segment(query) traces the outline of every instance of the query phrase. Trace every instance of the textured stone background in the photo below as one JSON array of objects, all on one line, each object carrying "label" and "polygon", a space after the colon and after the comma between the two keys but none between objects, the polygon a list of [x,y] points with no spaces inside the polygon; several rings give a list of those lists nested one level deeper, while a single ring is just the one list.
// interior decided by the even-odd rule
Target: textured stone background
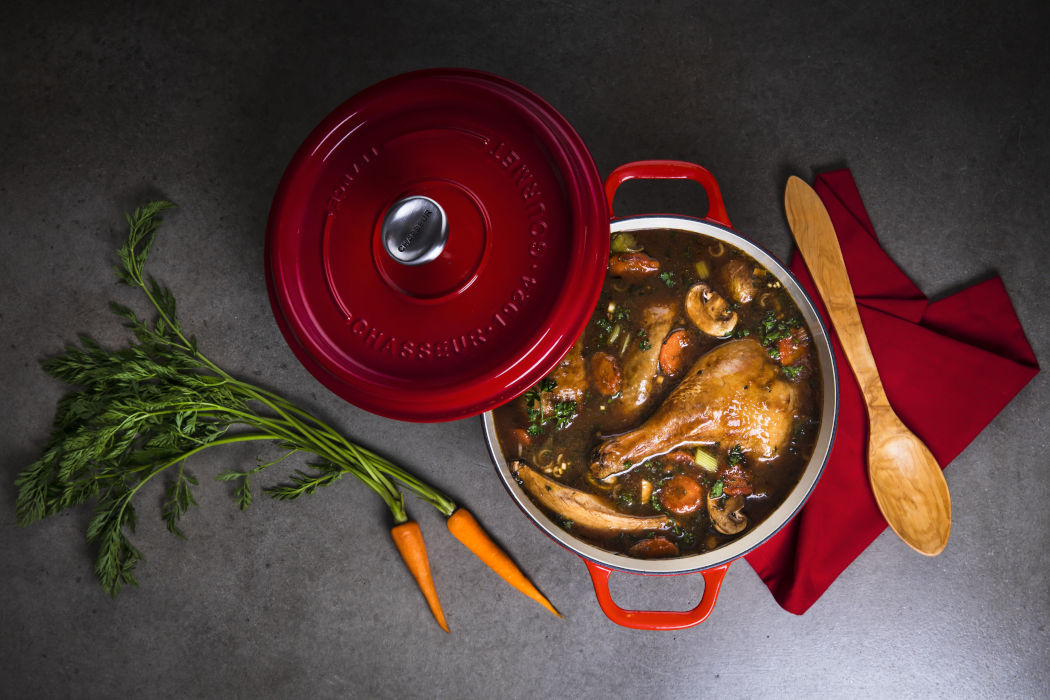
[{"label": "textured stone background", "polygon": [[[780,203],[786,175],[849,165],[887,250],[934,299],[995,272],[1002,275],[1036,353],[1046,362],[1050,199],[1050,4],[1042,2],[628,2],[168,3],[117,1],[8,3],[0,21],[0,384],[0,561],[0,695],[7,697],[615,697],[773,696],[1046,697],[1050,692],[1050,540],[1046,374],[1038,376],[946,471],[955,504],[952,542],[936,560],[917,556],[889,533],[880,537],[804,617],[782,611],[747,564],[733,565],[710,621],[690,631],[651,634],[618,628],[601,615],[582,562],[550,541],[517,512],[489,463],[478,419],[416,426],[358,412],[318,385],[293,357],[273,322],[266,296],[261,255],[268,207],[284,167],[308,131],[342,100],[380,79],[423,66],[468,66],[503,74],[545,96],[578,129],[604,175],[620,163],[645,157],[699,161],[717,176],[735,226],[784,258],[792,245]],[[112,343],[124,337],[105,300],[138,301],[111,279],[112,252],[123,238],[122,213],[156,195],[178,202],[157,245],[153,272],[177,292],[184,320],[210,354],[233,370],[303,401],[352,435],[429,477],[471,508],[566,615],[557,621],[484,570],[444,529],[437,514],[417,506],[453,635],[438,630],[390,543],[384,506],[373,495],[349,480],[293,505],[262,500],[242,515],[212,475],[264,455],[248,447],[195,459],[199,506],[184,521],[188,541],[173,539],[153,512],[161,491],[145,493],[137,543],[148,559],[138,570],[141,586],[108,600],[92,578],[93,550],[84,542],[87,508],[20,530],[14,525],[14,476],[41,451],[61,388],[36,363],[82,331]],[[698,597],[699,579],[618,576],[612,592],[624,606],[682,608]],[[623,195],[623,212],[703,213],[693,189],[639,186]]]}]

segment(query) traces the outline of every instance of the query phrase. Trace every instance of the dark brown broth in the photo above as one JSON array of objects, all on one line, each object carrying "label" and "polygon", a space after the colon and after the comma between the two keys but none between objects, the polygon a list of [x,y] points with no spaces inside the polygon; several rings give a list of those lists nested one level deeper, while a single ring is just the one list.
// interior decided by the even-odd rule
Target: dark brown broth
[{"label": "dark brown broth", "polygon": [[[705,236],[679,231],[657,230],[633,234],[646,254],[661,261],[661,273],[638,280],[620,279],[607,274],[601,297],[584,334],[583,355],[585,362],[597,351],[618,353],[626,345],[625,357],[644,341],[659,345],[664,338],[644,339],[637,334],[643,309],[654,304],[676,304],[677,316],[671,328],[687,330],[690,342],[684,357],[686,367],[727,339],[710,337],[702,332],[687,318],[681,301],[690,287],[700,279],[696,264],[702,261],[711,273],[703,279],[727,300],[732,299],[717,270],[738,257],[760,271],[754,278],[754,300],[736,307],[739,318],[734,338],[746,333],[757,337],[771,309],[782,319],[794,319],[802,326],[802,315],[775,277],[737,248]],[[659,512],[651,500],[639,502],[641,480],[646,479],[657,489],[672,474],[685,472],[711,486],[715,478],[701,469],[655,457],[616,479],[615,485],[602,484],[590,475],[589,457],[601,439],[639,426],[675,387],[678,381],[664,377],[644,414],[627,420],[617,408],[617,400],[601,396],[592,386],[577,405],[571,425],[561,430],[550,424],[526,446],[519,445],[520,430],[529,424],[524,397],[495,410],[496,431],[506,459],[520,459],[571,487],[604,497],[619,511],[634,515],[651,515]],[[744,513],[749,517],[746,531],[729,537],[716,531],[702,509],[689,517],[675,516],[675,531],[659,533],[676,544],[681,556],[706,552],[742,535],[763,521],[787,496],[798,481],[810,457],[819,425],[821,384],[816,358],[811,343],[798,361],[801,409],[794,419],[795,433],[786,452],[769,461],[747,460],[755,493],[747,497]],[[567,531],[600,547],[622,553],[653,533],[639,537],[586,532],[550,513]],[[731,445],[710,446],[723,465]],[[610,325],[621,326],[615,342],[609,343]],[[615,324],[608,311],[611,302],[615,303]]]}]

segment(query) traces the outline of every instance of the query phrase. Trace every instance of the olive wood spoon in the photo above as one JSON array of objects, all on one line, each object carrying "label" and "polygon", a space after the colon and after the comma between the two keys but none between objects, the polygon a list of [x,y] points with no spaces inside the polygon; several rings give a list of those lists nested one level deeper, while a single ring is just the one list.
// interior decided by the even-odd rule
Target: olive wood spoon
[{"label": "olive wood spoon", "polygon": [[903,541],[920,553],[930,556],[938,555],[946,546],[951,526],[950,494],[942,471],[930,451],[901,421],[890,406],[866,337],[833,225],[825,207],[816,192],[800,178],[793,176],[788,180],[785,192],[785,211],[795,240],[824,302],[841,346],[857,380],[866,405],[869,422],[868,453],[867,457],[869,482],[882,515],[893,530]]}]

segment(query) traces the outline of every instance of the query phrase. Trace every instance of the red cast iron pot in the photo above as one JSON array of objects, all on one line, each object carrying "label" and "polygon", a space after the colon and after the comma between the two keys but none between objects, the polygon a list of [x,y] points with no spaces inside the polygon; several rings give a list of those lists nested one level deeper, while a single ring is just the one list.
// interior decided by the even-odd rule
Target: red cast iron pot
[{"label": "red cast iron pot", "polygon": [[[600,607],[611,620],[622,626],[640,629],[667,630],[687,628],[703,622],[712,612],[724,577],[731,563],[768,540],[796,514],[806,501],[821,475],[831,448],[836,426],[838,406],[838,379],[827,331],[808,295],[788,269],[770,253],[732,229],[716,181],[706,169],[694,164],[675,161],[643,161],[624,165],[612,172],[604,184],[611,216],[613,198],[618,187],[629,179],[691,179],[702,185],[708,197],[709,209],[705,218],[664,215],[635,216],[612,220],[611,233],[669,229],[688,234],[702,234],[742,250],[762,265],[780,281],[796,303],[812,333],[812,340],[822,375],[823,393],[820,428],[811,458],[800,479],[785,501],[763,521],[740,537],[720,548],[706,553],[670,559],[643,560],[604,550],[565,531],[531,501],[513,475],[498,442],[492,412],[483,416],[485,433],[490,453],[505,486],[518,505],[534,523],[550,537],[580,557],[587,566]],[[615,571],[648,575],[702,574],[705,586],[702,598],[694,608],[684,611],[626,610],[617,605],[610,594],[609,577]]]},{"label": "red cast iron pot", "polygon": [[[286,340],[305,367],[335,394],[368,411],[404,421],[445,421],[484,413],[486,437],[499,474],[516,502],[541,529],[586,561],[603,611],[622,626],[671,630],[697,624],[709,615],[729,562],[765,541],[799,509],[817,481],[830,448],[837,410],[838,385],[826,332],[808,297],[788,270],[769,253],[732,230],[715,179],[701,166],[673,161],[636,162],[617,168],[603,184],[582,140],[563,117],[534,93],[497,75],[462,69],[434,69],[396,76],[364,90],[333,111],[305,140],[286,170],[273,201],[267,230],[266,271],[272,309]],[[600,294],[612,232],[667,228],[710,236],[742,249],[776,276],[793,297],[812,332],[825,384],[822,423],[813,457],[790,497],[765,521],[725,547],[706,554],[665,560],[639,560],[601,550],[559,528],[529,500],[514,480],[496,442],[490,410],[517,397],[553,369],[584,330]],[[631,178],[693,179],[705,187],[710,205],[706,218],[643,216],[609,221],[616,187]],[[700,605],[688,612],[624,611],[609,596],[608,576],[614,570],[643,574],[703,573],[707,585]]]}]

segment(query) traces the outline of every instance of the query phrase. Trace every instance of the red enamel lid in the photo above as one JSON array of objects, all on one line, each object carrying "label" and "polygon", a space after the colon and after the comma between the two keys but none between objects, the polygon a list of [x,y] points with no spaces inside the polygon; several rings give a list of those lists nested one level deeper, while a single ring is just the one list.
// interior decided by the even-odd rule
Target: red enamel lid
[{"label": "red enamel lid", "polygon": [[441,68],[405,74],[374,85],[337,108],[308,137],[287,168],[272,205],[267,234],[267,279],[275,317],[297,358],[329,389],[357,406],[383,416],[412,421],[452,420],[482,413],[522,393],[552,369],[568,351],[587,323],[600,292],[609,245],[609,222],[601,181],[591,157],[574,129],[547,103],[521,86],[487,73]]}]

